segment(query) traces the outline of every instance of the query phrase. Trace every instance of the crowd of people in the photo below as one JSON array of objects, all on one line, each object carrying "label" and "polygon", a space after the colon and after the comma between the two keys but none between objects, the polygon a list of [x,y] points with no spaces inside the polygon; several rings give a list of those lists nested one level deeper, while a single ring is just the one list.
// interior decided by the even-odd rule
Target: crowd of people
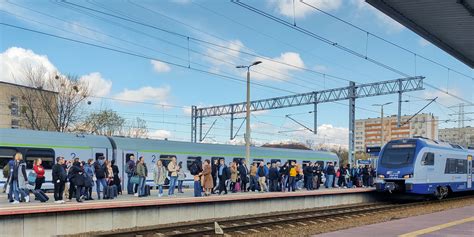
[{"label": "crowd of people", "polygon": [[[317,162],[310,162],[304,165],[293,161],[282,163],[254,162],[248,166],[245,160],[226,163],[224,159],[217,159],[212,162],[208,158],[203,162],[195,161],[188,165],[187,169],[193,177],[194,183],[194,197],[207,196],[215,194],[222,195],[239,192],[293,192],[304,189],[309,190],[316,190],[322,187],[329,188],[342,188],[365,187],[373,186],[376,174],[375,169],[368,165],[355,167],[344,165],[337,167],[331,162],[327,162],[325,168]],[[112,199],[122,194],[122,181],[119,176],[119,167],[114,164],[114,160],[110,161],[101,156],[96,160],[90,159],[86,162],[77,158],[67,161],[62,157],[57,157],[52,169],[52,181],[54,185],[54,203],[64,203],[73,199],[79,202],[93,200],[93,190],[95,185],[96,199]],[[158,190],[158,197],[163,197],[164,187],[168,187],[167,195],[172,197],[176,196],[175,190],[177,186],[177,193],[183,193],[183,184],[187,177],[182,162],[178,163],[176,156],[168,160],[158,160],[149,168],[145,161],[144,157],[139,157],[136,161],[134,156],[130,156],[125,166],[127,180],[124,184],[124,190],[129,195],[140,197],[148,197],[153,186]],[[21,153],[16,153],[2,171],[7,180],[3,190],[8,194],[9,201],[13,204],[30,201],[29,194],[34,193],[35,199],[42,201],[48,198],[41,198],[42,186],[45,181],[45,173],[41,159],[35,159],[33,169],[27,174],[26,164]],[[154,185],[148,185],[147,180],[151,171]]]}]

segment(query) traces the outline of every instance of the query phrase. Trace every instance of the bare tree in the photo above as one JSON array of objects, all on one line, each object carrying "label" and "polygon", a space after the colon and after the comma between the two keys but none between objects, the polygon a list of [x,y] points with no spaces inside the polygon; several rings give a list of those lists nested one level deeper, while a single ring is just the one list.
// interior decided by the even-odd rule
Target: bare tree
[{"label": "bare tree", "polygon": [[79,121],[80,117],[80,108],[91,94],[87,83],[79,80],[78,76],[70,75],[59,75],[48,72],[45,67],[40,66],[35,68],[28,66],[24,68],[21,80],[15,77],[15,80],[27,87],[20,87],[19,92],[21,96],[22,104],[20,111],[32,129],[37,130],[53,130],[61,132],[67,131],[70,126]]},{"label": "bare tree", "polygon": [[127,125],[124,130],[125,136],[133,138],[143,138],[147,137],[148,133],[148,129],[146,121],[138,117],[134,120],[133,120],[129,123]]},{"label": "bare tree", "polygon": [[118,113],[112,110],[109,109],[89,114],[85,119],[85,120],[81,127],[77,130],[81,130],[88,133],[99,135],[111,136],[118,135],[122,135],[125,123],[125,119],[121,117]]}]

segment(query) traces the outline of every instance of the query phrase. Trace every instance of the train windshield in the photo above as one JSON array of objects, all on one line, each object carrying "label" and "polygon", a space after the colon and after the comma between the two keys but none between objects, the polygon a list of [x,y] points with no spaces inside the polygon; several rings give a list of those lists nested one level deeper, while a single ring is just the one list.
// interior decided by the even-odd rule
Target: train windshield
[{"label": "train windshield", "polygon": [[412,164],[415,156],[415,152],[416,144],[410,143],[405,144],[387,144],[387,146],[384,150],[382,155],[381,155],[380,159],[381,164],[390,167],[400,167]]}]

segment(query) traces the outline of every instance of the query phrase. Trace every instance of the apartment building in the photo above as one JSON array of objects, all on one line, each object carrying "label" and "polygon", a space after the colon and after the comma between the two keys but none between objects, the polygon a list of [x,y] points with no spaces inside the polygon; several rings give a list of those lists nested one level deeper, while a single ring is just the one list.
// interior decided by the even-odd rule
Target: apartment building
[{"label": "apartment building", "polygon": [[[438,139],[438,127],[437,118],[431,114],[420,114],[408,121],[411,116],[402,116],[401,119],[403,126],[397,128],[397,116],[395,115],[384,117],[383,122],[383,131],[382,128],[381,118],[372,118],[356,120],[355,135],[355,151],[365,151],[366,147],[376,146],[380,146],[391,140],[419,136],[426,137],[432,139]],[[381,138],[383,133],[383,139]]]},{"label": "apartment building", "polygon": [[460,145],[467,148],[468,147],[473,147],[474,145],[474,127],[467,126],[469,127],[457,128],[449,128],[439,129],[439,139],[447,142]]}]

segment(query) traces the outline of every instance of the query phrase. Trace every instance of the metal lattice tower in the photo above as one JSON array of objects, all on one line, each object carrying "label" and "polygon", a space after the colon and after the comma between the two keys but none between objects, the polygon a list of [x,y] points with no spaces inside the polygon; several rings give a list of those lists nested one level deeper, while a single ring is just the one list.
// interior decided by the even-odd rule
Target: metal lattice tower
[{"label": "metal lattice tower", "polygon": [[[314,133],[317,133],[317,104],[345,100],[349,100],[349,161],[352,163],[354,157],[355,123],[355,99],[377,96],[392,94],[399,94],[398,105],[398,117],[401,113],[402,93],[414,91],[423,90],[423,83],[424,77],[418,76],[391,80],[357,85],[353,82],[350,82],[349,86],[305,93],[252,101],[250,107],[251,111],[258,111],[269,110],[308,105],[314,105]],[[246,113],[246,102],[199,108],[192,106],[191,131],[191,142],[197,142],[199,133],[199,141],[203,141],[202,132],[203,118],[227,115],[231,116],[230,140],[234,138],[233,132],[234,114]],[[400,118],[398,124],[400,127]]]}]

